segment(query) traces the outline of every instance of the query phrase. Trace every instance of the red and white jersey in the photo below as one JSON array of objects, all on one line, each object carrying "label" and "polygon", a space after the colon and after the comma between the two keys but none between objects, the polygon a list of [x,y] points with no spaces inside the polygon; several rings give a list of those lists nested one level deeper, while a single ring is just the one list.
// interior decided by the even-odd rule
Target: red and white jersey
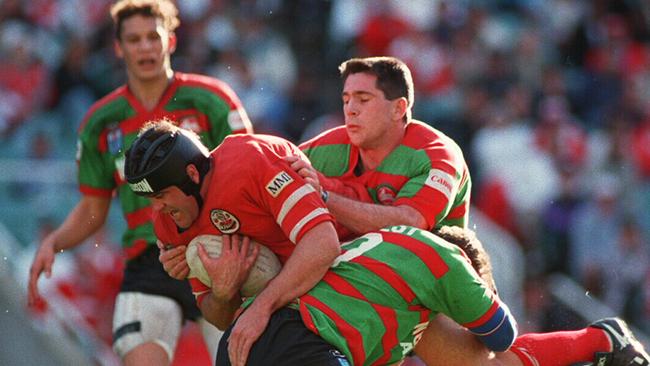
[{"label": "red and white jersey", "polygon": [[[281,138],[267,135],[230,135],[211,154],[213,169],[203,206],[196,221],[186,230],[180,233],[170,215],[157,213],[154,216],[154,227],[157,238],[167,245],[187,245],[194,236],[205,234],[238,234],[245,235],[266,246],[274,252],[284,264],[304,234],[319,223],[334,220],[317,192],[289,167],[283,157],[303,154],[295,145]],[[193,290],[197,296],[208,289],[191,279]]]}]

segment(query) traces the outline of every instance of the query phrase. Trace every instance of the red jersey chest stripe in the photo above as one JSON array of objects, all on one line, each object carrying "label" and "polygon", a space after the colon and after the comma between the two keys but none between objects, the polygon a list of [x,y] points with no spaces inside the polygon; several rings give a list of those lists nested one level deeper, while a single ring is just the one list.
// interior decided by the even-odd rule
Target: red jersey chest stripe
[{"label": "red jersey chest stripe", "polygon": [[124,249],[128,260],[136,257],[138,256],[147,248],[148,244],[145,240],[141,239],[139,239],[134,241],[132,246],[131,247],[127,247]]},{"label": "red jersey chest stripe", "polygon": [[349,324],[328,306],[309,294],[301,296],[300,300],[305,303],[319,310],[334,321],[341,334],[345,336],[348,346],[352,355],[354,365],[363,365],[366,357],[363,347],[351,347],[351,346],[363,344],[363,338],[360,332]]},{"label": "red jersey chest stripe", "polygon": [[[120,122],[119,127],[123,135],[126,135],[138,132],[145,122],[166,117],[179,124],[182,118],[192,115],[197,116],[196,121],[202,131],[210,130],[211,126],[208,122],[206,115],[197,110],[192,109],[188,109],[169,111],[160,108],[160,106],[151,111],[144,111]],[[107,142],[107,135],[109,131],[108,129],[104,129],[99,136],[98,148],[102,153],[108,150]]]},{"label": "red jersey chest stripe", "polygon": [[79,188],[80,192],[86,195],[105,197],[111,197],[113,193],[113,189],[104,189],[91,187],[87,185],[80,184]]},{"label": "red jersey chest stripe", "polygon": [[411,237],[395,233],[387,232],[382,232],[383,240],[394,245],[399,246],[410,251],[421,259],[436,279],[440,278],[449,271],[449,267],[434,248]]},{"label": "red jersey chest stripe", "polygon": [[241,103],[231,90],[228,85],[218,80],[213,80],[209,82],[204,81],[199,78],[194,78],[183,81],[185,82],[179,86],[186,87],[190,87],[206,89],[214,93],[220,97],[229,106],[231,110],[238,108],[241,104]]},{"label": "red jersey chest stripe", "polygon": [[127,224],[129,229],[133,229],[152,220],[152,210],[150,206],[148,206],[126,214],[126,218]]},{"label": "red jersey chest stripe", "polygon": [[384,354],[373,364],[382,365],[386,363],[390,358],[390,350],[398,343],[397,338],[397,334],[398,325],[395,311],[390,308],[369,302],[366,297],[346,280],[333,272],[328,272],[323,280],[339,293],[368,302],[380,317],[386,330],[382,337],[382,343]]},{"label": "red jersey chest stripe", "polygon": [[363,256],[359,256],[351,260],[352,262],[360,264],[386,282],[397,292],[398,292],[407,304],[412,303],[416,296],[406,281],[389,266],[384,263],[368,257]]},{"label": "red jersey chest stripe", "polygon": [[90,110],[86,114],[78,129],[79,134],[84,130],[91,116],[93,116],[97,110],[106,105],[114,101],[119,97],[125,97],[126,89],[124,85],[114,90],[109,94],[102,98],[91,106]]}]

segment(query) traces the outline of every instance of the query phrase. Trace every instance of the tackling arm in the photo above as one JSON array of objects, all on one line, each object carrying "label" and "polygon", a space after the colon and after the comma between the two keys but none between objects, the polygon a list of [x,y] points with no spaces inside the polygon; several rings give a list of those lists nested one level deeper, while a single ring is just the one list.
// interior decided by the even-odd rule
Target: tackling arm
[{"label": "tackling arm", "polygon": [[364,233],[378,230],[386,226],[401,225],[406,225],[428,230],[429,228],[425,219],[419,211],[407,205],[393,206],[387,206],[371,203],[366,203],[344,197],[344,196],[331,192],[327,201],[327,206],[330,211],[336,218],[339,223],[356,233]]},{"label": "tackling arm", "polygon": [[329,222],[322,222],[304,234],[297,244],[293,252],[280,272],[268,285],[238,319],[231,331],[228,348],[232,363],[236,365],[245,365],[249,350],[265,329],[272,313],[278,309],[309,290],[323,277],[329,267],[340,252],[340,245],[333,224]]}]

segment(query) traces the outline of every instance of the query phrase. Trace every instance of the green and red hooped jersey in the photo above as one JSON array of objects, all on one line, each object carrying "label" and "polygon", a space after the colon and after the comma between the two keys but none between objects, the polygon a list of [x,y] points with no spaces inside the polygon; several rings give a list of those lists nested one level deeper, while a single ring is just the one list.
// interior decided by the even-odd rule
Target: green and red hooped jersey
[{"label": "green and red hooped jersey", "polygon": [[474,270],[462,250],[427,231],[405,226],[395,226],[367,234],[343,245],[343,251],[321,281],[312,290],[299,298],[299,307],[303,320],[307,327],[343,352],[354,365],[378,365],[391,364],[404,358],[414,347],[419,340],[430,319],[438,313],[444,314],[478,335],[488,333],[498,328],[507,315],[507,309]]},{"label": "green and red hooped jersey", "polygon": [[128,226],[123,236],[122,244],[129,259],[136,257],[148,246],[156,242],[151,221],[151,211],[148,199],[134,194],[125,183],[124,172],[124,153],[135,139],[139,130],[146,122],[164,117],[169,118],[180,126],[195,131],[209,148],[214,148],[227,136],[234,133],[252,133],[252,125],[238,97],[228,85],[216,79],[199,75],[175,72],[171,82],[153,110],[149,111],[139,102],[126,85],[120,87],[94,104],[86,115],[79,129],[77,150],[78,178],[81,194],[111,197],[116,191]]},{"label": "green and red hooped jersey", "polygon": [[426,220],[430,229],[445,225],[466,227],[468,223],[469,206],[471,189],[471,178],[460,147],[450,138],[434,128],[419,121],[412,121],[407,124],[405,135],[401,144],[388,155],[377,168],[356,176],[355,169],[360,160],[358,148],[352,145],[346,132],[345,126],[334,128],[300,145],[301,150],[308,156],[314,168],[327,177],[337,179],[321,181],[325,189],[346,195],[334,181],[353,186],[364,185],[374,203],[386,205],[408,205],[419,211]]}]

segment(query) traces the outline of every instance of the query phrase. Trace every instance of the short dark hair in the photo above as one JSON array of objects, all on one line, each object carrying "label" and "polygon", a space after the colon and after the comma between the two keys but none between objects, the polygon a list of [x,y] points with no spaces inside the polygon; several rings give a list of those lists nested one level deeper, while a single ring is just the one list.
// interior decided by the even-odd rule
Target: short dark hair
[{"label": "short dark hair", "polygon": [[452,226],[442,226],[434,231],[434,234],[455,245],[462,249],[470,260],[473,267],[479,275],[496,294],[497,292],[496,285],[494,280],[489,256],[473,230]]},{"label": "short dark hair", "polygon": [[411,111],[414,101],[414,89],[412,76],[409,68],[404,62],[394,57],[381,56],[383,57],[353,58],[342,63],[339,67],[339,72],[344,83],[349,75],[359,73],[367,73],[377,77],[376,87],[382,91],[387,100],[392,100],[403,97],[407,100],[408,104],[407,113],[407,119],[411,118]]},{"label": "short dark hair", "polygon": [[121,38],[122,24],[125,20],[135,15],[140,15],[148,17],[160,18],[163,22],[164,27],[171,33],[180,25],[180,21],[178,17],[178,9],[172,1],[168,0],[120,0],[111,6],[110,12],[115,28],[115,36],[118,40]]}]

